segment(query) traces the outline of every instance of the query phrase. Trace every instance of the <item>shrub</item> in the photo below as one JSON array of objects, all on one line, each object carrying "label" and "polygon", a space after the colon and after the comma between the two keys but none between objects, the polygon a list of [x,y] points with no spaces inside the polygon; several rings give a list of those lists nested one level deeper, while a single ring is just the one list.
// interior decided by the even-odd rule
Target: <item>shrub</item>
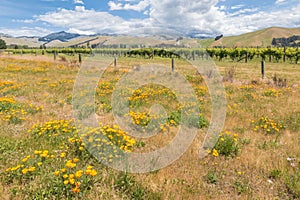
[{"label": "shrub", "polygon": [[233,134],[230,132],[226,131],[226,132],[220,134],[220,136],[212,152],[211,153],[215,156],[222,155],[227,157],[231,156],[233,157],[237,155],[239,151],[238,140],[238,134]]},{"label": "shrub", "polygon": [[4,40],[0,39],[0,49],[6,49],[7,48],[6,43]]},{"label": "shrub", "polygon": [[280,130],[284,129],[285,127],[281,122],[277,121],[274,120],[264,116],[262,116],[262,117],[255,121],[256,120],[252,120],[252,124],[255,126],[253,130],[256,131],[261,131],[265,133],[266,134],[272,134],[280,132]]},{"label": "shrub", "polygon": [[210,184],[216,184],[219,180],[217,173],[213,170],[212,170],[208,171],[208,172],[205,177],[206,182]]}]

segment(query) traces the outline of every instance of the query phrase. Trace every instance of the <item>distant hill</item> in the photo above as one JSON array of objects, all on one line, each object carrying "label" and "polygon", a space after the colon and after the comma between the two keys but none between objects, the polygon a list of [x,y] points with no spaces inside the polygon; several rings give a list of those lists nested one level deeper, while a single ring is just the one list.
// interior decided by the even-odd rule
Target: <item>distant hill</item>
[{"label": "distant hill", "polygon": [[52,33],[46,36],[42,37],[39,38],[39,41],[42,42],[50,42],[55,40],[59,40],[60,41],[65,42],[69,40],[80,36],[79,34],[68,33],[64,31],[60,31],[62,32]]},{"label": "distant hill", "polygon": [[252,47],[261,46],[265,47],[267,46],[271,46],[273,38],[287,38],[296,35],[300,36],[300,28],[288,28],[272,27],[270,28],[264,29],[257,31],[235,36],[224,37],[219,40],[213,42],[210,46],[215,46],[236,47]]},{"label": "distant hill", "polygon": [[82,47],[80,46],[88,47],[88,46],[93,48],[97,47],[102,48],[129,48],[150,47],[183,47],[181,46],[188,47],[199,47],[198,39],[190,38],[173,38],[166,36],[159,35],[155,36],[146,36],[142,37],[130,36],[126,36],[118,35],[120,36],[104,35],[100,35],[96,36],[81,36],[71,39],[67,41],[53,40],[50,42],[46,43],[46,47]]},{"label": "distant hill", "polygon": [[186,47],[191,48],[200,46],[197,38],[185,38],[173,36],[165,35],[143,36],[138,37],[136,36],[114,35],[110,35],[106,34],[102,35],[95,35],[89,36],[69,33],[62,31],[63,32],[53,33],[43,37],[15,37],[0,35],[0,38],[6,41],[7,45],[15,45],[33,47],[39,47],[44,44],[47,47],[85,47],[120,48],[128,48],[151,47]]},{"label": "distant hill", "polygon": [[[211,38],[204,39],[185,37],[186,38],[166,35],[141,36],[141,37],[121,35],[111,35],[107,34],[101,35],[94,35],[88,36],[64,32],[64,31],[53,33],[43,37],[14,37],[0,33],[0,38],[6,41],[7,45],[15,45],[33,47],[39,47],[44,44],[47,47],[92,47],[119,48],[158,47],[166,48],[169,47],[186,47],[190,48],[215,46],[236,47],[242,47],[271,46],[274,38],[275,38],[277,43],[282,43],[286,40],[281,38],[289,38],[296,36],[300,36],[300,28],[286,28],[273,27],[265,29],[236,36],[222,37],[218,37],[218,40]],[[292,41],[292,44],[298,44],[299,40]]]},{"label": "distant hill", "polygon": [[40,47],[40,46],[42,43],[37,40],[40,38],[36,37],[17,37],[17,38],[10,36],[6,35],[4,36],[0,36],[0,38],[4,40],[5,41],[7,45],[17,45],[21,46],[36,47]]},{"label": "distant hill", "polygon": [[1,33],[0,33],[0,37],[13,37],[7,34]]},{"label": "distant hill", "polygon": [[92,41],[98,39],[100,37],[101,39],[101,36],[78,36],[80,37],[73,38],[67,41],[54,40],[46,44],[47,47],[65,47],[82,46],[88,46],[88,42],[91,46],[93,44]]}]

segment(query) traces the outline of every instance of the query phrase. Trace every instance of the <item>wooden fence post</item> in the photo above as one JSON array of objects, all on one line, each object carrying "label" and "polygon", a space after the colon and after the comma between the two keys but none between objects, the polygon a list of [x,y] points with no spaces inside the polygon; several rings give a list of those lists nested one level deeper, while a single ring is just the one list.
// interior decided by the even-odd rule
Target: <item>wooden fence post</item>
[{"label": "wooden fence post", "polygon": [[286,62],[286,47],[284,45],[284,51],[283,62]]},{"label": "wooden fence post", "polygon": [[56,60],[56,51],[54,51],[54,60]]},{"label": "wooden fence post", "polygon": [[152,59],[154,59],[154,50],[152,50]]},{"label": "wooden fence post", "polygon": [[174,72],[175,66],[175,62],[173,57],[172,59],[172,72]]},{"label": "wooden fence post", "polygon": [[265,68],[264,61],[261,61],[261,69],[262,79],[264,79],[265,75]]},{"label": "wooden fence post", "polygon": [[81,65],[82,61],[82,58],[81,53],[78,54],[79,58],[79,62]]},{"label": "wooden fence post", "polygon": [[[297,53],[296,57],[295,64],[298,64],[299,56]],[[300,52],[298,50],[298,46],[296,49],[296,52]]]},{"label": "wooden fence post", "polygon": [[195,53],[196,52],[192,51],[192,59],[195,60]]},{"label": "wooden fence post", "polygon": [[117,65],[117,58],[114,58],[114,67],[118,66]]}]

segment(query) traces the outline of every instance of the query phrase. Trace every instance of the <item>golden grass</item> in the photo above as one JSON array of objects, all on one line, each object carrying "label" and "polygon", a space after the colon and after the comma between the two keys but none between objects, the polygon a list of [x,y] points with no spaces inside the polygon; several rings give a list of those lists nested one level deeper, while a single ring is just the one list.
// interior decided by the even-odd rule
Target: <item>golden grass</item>
[{"label": "golden grass", "polygon": [[243,34],[236,36],[231,36],[225,37],[219,40],[212,43],[211,46],[216,46],[237,47],[245,47],[250,46],[254,47],[259,46],[266,47],[271,45],[273,37],[274,38],[287,38],[295,35],[299,35],[300,33],[300,28],[287,28],[275,27],[271,27],[269,28],[268,28],[252,32]]},{"label": "golden grass", "polygon": [[[266,63],[266,75],[269,81],[260,80],[260,63],[255,61],[248,63],[217,62],[216,64],[223,75],[226,69],[232,66],[236,66],[236,72],[233,83],[224,83],[227,93],[228,107],[224,130],[238,134],[240,149],[239,154],[234,157],[214,156],[210,154],[203,159],[199,159],[199,153],[207,128],[199,129],[195,140],[182,157],[167,167],[154,172],[143,174],[129,174],[136,180],[124,185],[124,191],[117,182],[124,179],[119,177],[120,173],[105,166],[90,157],[84,161],[94,165],[98,172],[96,178],[100,181],[94,184],[90,191],[83,194],[83,199],[131,199],[134,193],[145,192],[138,199],[266,199],[297,199],[300,195],[300,179],[299,169],[300,153],[299,147],[300,137],[299,117],[300,89],[300,77],[299,64]],[[31,115],[21,124],[11,124],[1,121],[0,134],[1,143],[0,147],[0,173],[0,199],[31,199],[37,196],[37,191],[47,191],[47,184],[51,184],[51,180],[46,179],[46,174],[35,176],[33,180],[18,182],[17,178],[10,182],[6,182],[7,174],[4,169],[14,166],[27,155],[37,149],[46,148],[55,152],[56,148],[39,143],[26,132],[34,124],[55,119],[73,119],[72,106],[70,100],[73,90],[73,85],[78,69],[67,66],[60,62],[53,62],[52,57],[28,56],[0,57],[0,81],[12,81],[19,85],[16,90],[10,90],[5,94],[0,96],[15,97],[18,102],[29,102],[38,106],[43,106],[42,112]],[[170,60],[157,58],[150,60],[123,58],[118,61],[117,68],[109,67],[104,74],[105,81],[110,82],[115,81],[116,77],[122,71],[130,70],[135,66],[153,62],[164,64],[172,69]],[[256,121],[263,116],[282,122],[287,127],[278,134],[265,134],[259,131],[254,131],[252,120]],[[149,151],[165,145],[176,134],[178,127],[171,126],[168,130],[162,132],[155,137],[144,140],[145,148],[137,147],[136,151]],[[176,69],[179,73],[197,76],[191,66],[182,60],[176,60]],[[287,79],[288,88],[278,88],[271,84],[271,78],[275,73],[280,77]],[[210,114],[209,107],[211,102],[207,92],[203,97],[202,107],[204,116],[209,119]],[[113,118],[110,112],[99,111],[98,118],[104,124],[113,124]],[[267,96],[263,93],[270,90],[281,93],[280,94]],[[286,158],[294,158],[296,166],[292,167]],[[49,163],[49,168],[58,167],[59,163]],[[256,86],[250,83],[256,79]],[[40,184],[42,180],[50,183]],[[53,195],[50,199],[57,199]],[[34,71],[37,67],[41,70]],[[69,199],[65,196],[60,198]],[[274,173],[278,170],[279,174]],[[204,83],[200,84],[205,87]]]}]

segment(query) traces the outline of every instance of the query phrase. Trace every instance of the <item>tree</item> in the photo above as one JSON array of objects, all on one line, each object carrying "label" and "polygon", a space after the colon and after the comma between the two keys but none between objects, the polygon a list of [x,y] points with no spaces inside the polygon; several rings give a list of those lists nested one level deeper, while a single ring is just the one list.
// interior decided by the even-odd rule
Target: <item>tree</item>
[{"label": "tree", "polygon": [[0,39],[0,49],[6,49],[7,48],[6,43],[4,40]]}]

